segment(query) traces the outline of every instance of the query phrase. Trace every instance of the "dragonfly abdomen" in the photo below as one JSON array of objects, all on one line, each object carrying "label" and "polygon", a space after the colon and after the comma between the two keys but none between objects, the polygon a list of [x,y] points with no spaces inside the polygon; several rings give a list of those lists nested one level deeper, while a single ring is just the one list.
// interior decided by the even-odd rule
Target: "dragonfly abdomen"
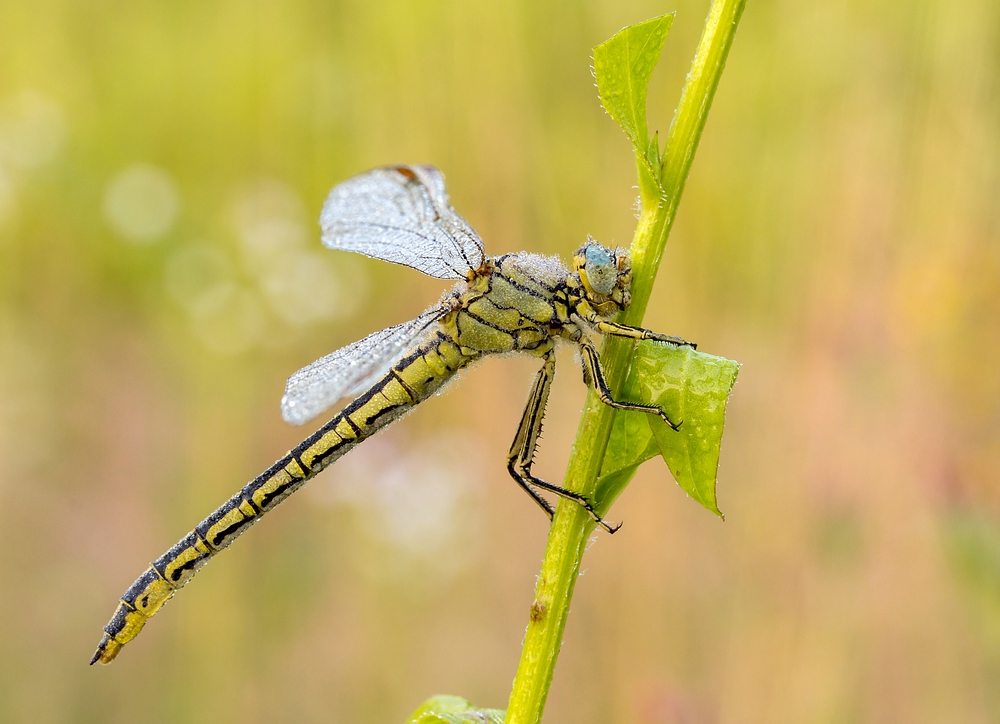
[{"label": "dragonfly abdomen", "polygon": [[123,646],[134,638],[149,619],[213,557],[228,546],[262,516],[359,443],[404,414],[438,390],[456,372],[476,359],[466,354],[444,334],[440,334],[406,355],[379,380],[332,419],[223,504],[149,567],[123,595],[91,662],[110,663]]}]

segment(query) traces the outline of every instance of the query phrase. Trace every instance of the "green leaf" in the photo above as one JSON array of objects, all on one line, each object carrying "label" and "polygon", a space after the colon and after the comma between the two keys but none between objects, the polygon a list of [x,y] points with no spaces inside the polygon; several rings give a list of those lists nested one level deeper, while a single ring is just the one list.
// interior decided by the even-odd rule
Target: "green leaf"
[{"label": "green leaf", "polygon": [[658,138],[649,140],[646,111],[646,104],[648,84],[673,20],[673,14],[667,14],[624,28],[607,41],[593,49],[594,72],[602,105],[608,113],[622,128],[631,140],[635,149],[640,172],[640,187],[645,201],[652,192],[654,198],[660,195],[659,170],[660,163]]},{"label": "green leaf", "polygon": [[[620,470],[637,465],[659,454],[657,445],[643,415],[626,414],[619,412],[615,416],[609,441],[602,465],[601,479]],[[636,366],[632,365],[623,392],[623,399],[639,399],[639,385]]]},{"label": "green leaf", "polygon": [[505,714],[504,710],[490,709],[477,709],[465,699],[457,696],[445,695],[438,695],[429,699],[412,714],[407,724],[502,724]]},{"label": "green leaf", "polygon": [[[629,414],[618,411],[615,415],[607,449],[602,463],[601,474],[598,480],[596,496],[599,506],[606,490],[622,490],[636,472],[641,463],[659,455],[659,449],[651,430],[643,415]],[[639,395],[636,369],[632,367],[624,388],[623,399],[639,400]]]},{"label": "green leaf", "polygon": [[677,432],[654,415],[644,415],[661,454],[678,484],[694,499],[721,517],[716,498],[716,480],[726,404],[737,377],[740,364],[727,359],[699,352],[689,347],[677,347],[656,343],[640,343],[632,363],[638,384],[640,399],[647,404],[655,404],[665,411],[672,421],[681,425]]}]

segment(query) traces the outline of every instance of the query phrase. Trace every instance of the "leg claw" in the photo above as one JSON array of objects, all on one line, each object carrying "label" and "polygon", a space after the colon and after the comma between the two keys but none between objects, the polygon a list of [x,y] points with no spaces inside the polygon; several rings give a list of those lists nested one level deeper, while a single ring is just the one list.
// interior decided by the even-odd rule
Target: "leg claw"
[{"label": "leg claw", "polygon": [[669,418],[665,412],[660,411],[660,417],[671,429],[675,431],[679,431],[684,420],[682,420],[675,424]]}]

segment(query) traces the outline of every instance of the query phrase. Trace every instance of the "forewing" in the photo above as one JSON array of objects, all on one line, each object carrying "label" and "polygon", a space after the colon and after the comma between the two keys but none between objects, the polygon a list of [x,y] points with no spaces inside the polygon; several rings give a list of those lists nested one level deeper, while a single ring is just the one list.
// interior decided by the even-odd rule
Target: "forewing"
[{"label": "forewing", "polygon": [[394,363],[424,335],[428,334],[437,320],[448,311],[448,307],[440,306],[431,309],[411,321],[381,330],[336,351],[299,370],[288,379],[281,403],[282,416],[289,423],[299,425],[306,423],[344,397],[361,392],[383,376]]},{"label": "forewing", "polygon": [[408,266],[434,277],[445,279],[462,279],[481,266],[485,258],[482,241],[471,227],[450,205],[442,174],[431,166],[397,166],[376,169],[343,182],[331,191],[321,212],[322,242],[329,248],[358,252],[367,256]]}]

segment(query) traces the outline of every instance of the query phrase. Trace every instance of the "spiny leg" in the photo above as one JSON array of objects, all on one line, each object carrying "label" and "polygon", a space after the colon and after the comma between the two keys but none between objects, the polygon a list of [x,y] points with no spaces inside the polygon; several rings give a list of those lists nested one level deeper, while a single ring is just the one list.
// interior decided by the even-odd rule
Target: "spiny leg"
[{"label": "spiny leg", "polygon": [[526,406],[510,449],[508,453],[508,470],[513,479],[532,497],[551,519],[554,514],[553,508],[534,488],[540,488],[575,502],[585,509],[594,520],[610,533],[616,532],[620,526],[612,526],[603,520],[586,497],[562,487],[551,484],[533,475],[530,470],[541,429],[545,408],[555,373],[555,359],[554,352],[550,351],[544,356],[544,363],[535,378]]},{"label": "spiny leg", "polygon": [[537,373],[530,392],[526,406],[507,457],[507,465],[511,476],[535,501],[546,513],[551,520],[555,511],[550,504],[532,488],[529,481],[531,464],[541,429],[541,423],[555,369],[554,353],[550,352],[544,359],[543,367]]},{"label": "spiny leg", "polygon": [[614,400],[607,385],[601,365],[598,352],[592,343],[584,338],[579,343],[582,351],[585,380],[592,382],[601,401],[609,406],[617,409],[639,411],[657,415],[669,426],[676,431],[680,429],[681,422],[673,423],[662,409],[656,406]]},{"label": "spiny leg", "polygon": [[693,349],[697,349],[697,344],[685,340],[680,337],[665,335],[643,328],[629,326],[598,319],[592,321],[594,328],[602,334],[640,340],[649,340],[667,343],[677,346],[689,346]]}]

